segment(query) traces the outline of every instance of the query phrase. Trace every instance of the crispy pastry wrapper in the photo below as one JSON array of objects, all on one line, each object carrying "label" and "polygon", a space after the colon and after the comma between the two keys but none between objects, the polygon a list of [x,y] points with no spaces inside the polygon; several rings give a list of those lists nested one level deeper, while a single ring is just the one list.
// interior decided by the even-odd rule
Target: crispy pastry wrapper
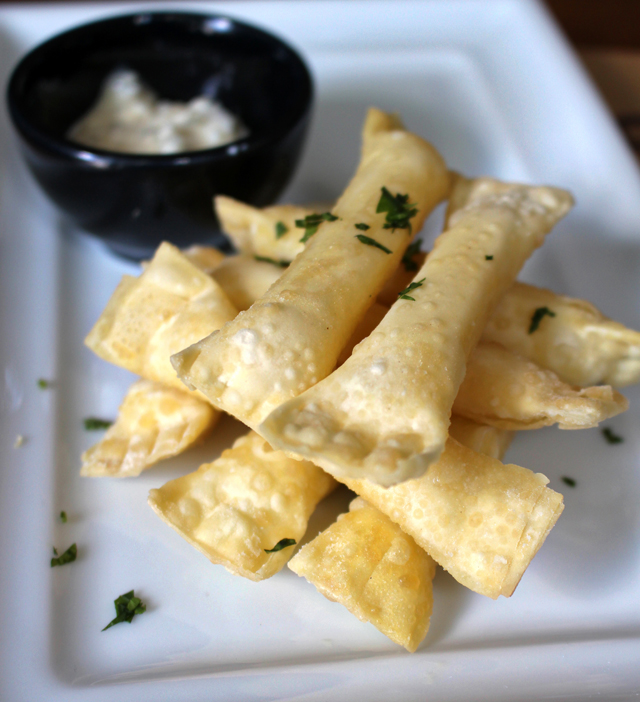
[{"label": "crispy pastry wrapper", "polygon": [[[333,205],[324,204],[299,206],[295,205],[280,205],[263,208],[254,207],[225,196],[217,196],[214,200],[217,214],[223,230],[232,240],[237,249],[246,255],[243,259],[256,256],[269,258],[281,264],[290,263],[306,245],[300,241],[302,230],[295,226],[295,220],[302,220],[309,215],[320,213],[333,209]],[[413,264],[398,266],[392,277],[387,281],[378,295],[378,302],[389,307],[395,302],[399,291],[407,287],[415,275],[415,271],[423,265],[426,254],[418,251],[412,258]],[[286,226],[287,232],[278,238],[275,233],[279,222]],[[216,275],[215,277],[225,287]]]},{"label": "crispy pastry wrapper", "polygon": [[351,503],[349,512],[340,516],[337,521],[298,551],[288,564],[290,569],[310,582],[326,597],[343,605],[361,621],[370,622],[385,635],[411,652],[415,651],[427,633],[433,606],[433,593],[432,584],[436,565],[432,558],[387,517],[359,497]]},{"label": "crispy pastry wrapper", "polygon": [[[483,341],[498,343],[505,348],[534,362],[539,366],[552,371],[565,383],[581,387],[605,384],[620,388],[640,382],[640,333],[606,317],[588,301],[559,295],[549,290],[518,282],[515,282],[504,295],[486,324],[481,337]],[[395,301],[398,293],[409,285],[411,278],[402,264],[377,297],[379,303],[389,306]],[[533,316],[540,307],[550,309],[555,316],[545,316],[535,332],[529,333]],[[422,252],[415,256],[416,262],[426,255]]]},{"label": "crispy pastry wrapper", "polygon": [[[338,521],[301,549],[288,564],[293,571],[307,579],[326,597],[341,604],[363,621],[368,621],[395,642],[414,652],[427,633],[433,602],[432,581],[435,571],[435,561],[385,515],[361,498],[356,498],[351,504],[349,513],[338,517]],[[482,425],[464,418],[452,417],[451,434],[461,442],[478,451],[501,459],[514,433]]]},{"label": "crispy pastry wrapper", "polygon": [[[449,192],[450,177],[443,160],[431,145],[403,129],[397,120],[376,110],[370,110],[364,127],[363,156],[355,176],[334,208],[333,215],[339,219],[322,223],[305,248],[264,296],[219,332],[184,350],[172,359],[178,373],[188,386],[199,390],[214,404],[254,428],[276,407],[299,394],[331,372],[342,349],[386,280],[396,268],[409,240],[410,229],[385,229],[386,214],[376,212],[383,185],[393,194],[406,194],[419,211],[410,224],[418,229],[431,211]],[[355,224],[364,222],[371,226],[366,235],[391,250],[390,254],[361,242]]]},{"label": "crispy pastry wrapper", "polygon": [[[640,382],[640,333],[605,317],[589,302],[559,295],[547,290],[516,282],[506,293],[490,318],[483,332],[483,340],[496,342],[554,372],[565,382],[583,387],[603,383],[618,388]],[[398,293],[410,284],[414,276],[402,263],[379,293],[377,299],[380,304],[390,307],[396,301]],[[528,334],[535,309],[546,307],[555,313],[555,317],[546,317],[536,332]],[[271,217],[267,229],[274,230],[277,221],[270,213],[270,208],[262,209],[246,207],[248,217],[257,218]],[[427,254],[419,252],[412,259],[421,267]],[[300,218],[320,209],[300,208]],[[279,260],[286,257],[283,253]]]},{"label": "crispy pastry wrapper", "polygon": [[[460,208],[449,217],[450,228],[441,235],[415,279],[417,288],[408,292],[409,299],[400,298],[371,335],[355,348],[352,355],[340,368],[300,396],[279,406],[258,429],[274,447],[293,452],[315,462],[336,477],[362,478],[387,486],[421,476],[444,450],[452,407],[466,370],[467,358],[476,344],[487,319],[531,252],[542,243],[547,232],[570,208],[573,198],[564,190],[508,184],[485,178],[469,182],[461,178],[452,195]],[[490,252],[494,259],[487,261],[484,255]]]},{"label": "crispy pastry wrapper", "polygon": [[270,577],[280,570],[293,554],[294,548],[290,546],[273,553],[266,553],[265,549],[272,549],[283,539],[300,540],[306,531],[308,520],[318,502],[336,486],[333,479],[312,463],[289,458],[279,451],[275,451],[258,435],[252,432],[238,440],[216,460],[200,467],[197,471],[169,482],[160,488],[150,491],[149,504],[165,522],[214,563],[223,565],[229,572],[257,581]]},{"label": "crispy pastry wrapper", "polygon": [[342,365],[351,355],[354,349],[361,341],[369,336],[379,324],[388,312],[388,308],[375,301],[367,311],[344,348],[342,350],[338,358],[337,366]]},{"label": "crispy pastry wrapper", "polygon": [[417,270],[421,269],[425,262],[427,255],[423,250],[413,255],[410,259],[412,265],[408,267],[402,262],[377,296],[377,302],[389,308],[397,301],[399,293],[404,290],[410,285],[414,278]]},{"label": "crispy pastry wrapper", "polygon": [[[518,283],[503,298],[483,331],[483,340],[496,342],[554,372],[567,383],[584,387],[603,383],[622,388],[640,381],[640,333],[606,317],[589,302],[556,294],[548,290]],[[533,315],[538,308],[548,308],[555,316],[544,316],[535,331],[530,332]]]},{"label": "crispy pastry wrapper", "polygon": [[160,461],[182,453],[212,429],[220,415],[208,402],[197,399],[187,392],[150,381],[140,380],[131,386],[119,410],[117,419],[98,443],[83,453],[81,475],[88,477],[134,477]]},{"label": "crispy pastry wrapper", "polygon": [[[453,413],[474,420],[479,423],[513,431],[539,428],[556,424],[562,429],[580,429],[589,428],[628,409],[628,400],[609,386],[599,386],[582,389],[563,382],[551,371],[543,369],[534,363],[505,349],[498,344],[481,342],[472,352],[468,360],[466,373],[453,405]],[[387,309],[378,303],[374,303],[341,354],[337,365],[344,363],[358,343],[370,335],[387,313]]]},{"label": "crispy pastry wrapper", "polygon": [[628,409],[628,400],[609,386],[598,386],[581,389],[563,382],[553,373],[493,343],[479,343],[470,356],[465,377],[453,406],[454,413],[482,423],[509,430],[535,429],[556,424],[561,429],[583,429],[597,426],[601,422]]},{"label": "crispy pastry wrapper", "polygon": [[472,590],[495,599],[500,595],[510,596],[563,509],[563,497],[545,486],[549,482],[545,476],[512,464],[505,465],[493,458],[478,453],[450,438],[442,455],[421,478],[405,482],[387,489],[366,480],[341,479],[346,485],[394,521],[458,581]]},{"label": "crispy pastry wrapper", "polygon": [[181,251],[187,259],[201,270],[209,275],[226,260],[227,256],[216,248],[197,245],[194,245]]},{"label": "crispy pastry wrapper", "polygon": [[237,311],[218,284],[195,265],[175,247],[164,242],[138,279],[125,276],[111,298],[102,314],[85,340],[86,345],[103,359],[137,374],[147,379],[185,390],[170,362],[170,355],[204,337],[237,315]]},{"label": "crispy pastry wrapper", "polygon": [[486,425],[460,416],[452,415],[449,431],[450,436],[459,443],[477,452],[501,461],[513,439],[515,432]]},{"label": "crispy pastry wrapper", "polygon": [[[321,213],[332,209],[333,205],[302,206],[290,205],[277,205],[264,208],[257,208],[226,196],[216,196],[214,200],[214,207],[222,229],[229,237],[239,251],[250,256],[259,256],[273,259],[277,261],[290,262],[303,250],[305,245],[301,240],[303,233],[302,229],[296,227],[295,221],[300,220],[313,213]],[[287,231],[278,237],[276,228],[280,222]]]},{"label": "crispy pastry wrapper", "polygon": [[261,298],[283,273],[283,268],[268,262],[258,261],[253,256],[240,255],[229,256],[213,270],[212,275],[238,310],[243,311],[249,308],[257,299]]}]

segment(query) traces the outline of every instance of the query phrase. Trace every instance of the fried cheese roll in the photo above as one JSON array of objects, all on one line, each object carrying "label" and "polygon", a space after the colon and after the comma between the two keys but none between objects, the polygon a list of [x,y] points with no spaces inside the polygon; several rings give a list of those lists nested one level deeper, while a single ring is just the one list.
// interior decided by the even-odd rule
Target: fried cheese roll
[{"label": "fried cheese roll", "polygon": [[[316,383],[332,371],[341,351],[384,283],[394,272],[408,243],[412,226],[419,229],[427,215],[449,192],[450,176],[441,157],[430,144],[405,130],[395,118],[373,109],[368,114],[364,129],[362,159],[354,177],[335,206],[330,221],[322,221],[304,249],[263,297],[221,330],[173,357],[174,366],[187,386],[200,390],[215,406],[232,414],[254,429],[273,409]],[[356,224],[367,227],[366,234]]]},{"label": "fried cheese roll", "polygon": [[432,583],[436,567],[435,561],[395,524],[387,517],[359,497],[350,503],[349,512],[339,516],[338,520],[303,547],[287,564],[290,569],[310,582],[328,599],[342,604],[361,621],[372,623],[377,629],[410,652],[414,652],[428,631],[433,605],[433,590]]},{"label": "fried cheese roll", "polygon": [[[554,372],[565,382],[583,387],[603,383],[619,388],[640,382],[640,333],[606,317],[589,302],[556,294],[551,291],[516,282],[506,293],[490,318],[483,332],[483,339],[496,342]],[[412,265],[422,266],[426,253],[416,250],[405,264],[400,265],[378,295],[378,302],[391,307],[400,291],[405,289],[413,280]],[[267,230],[274,231],[277,223],[269,208],[262,209],[245,206],[244,213],[249,221],[247,225],[252,231],[261,221]],[[554,316],[547,315],[537,327],[535,333],[529,331],[536,311],[548,309]],[[312,213],[313,208],[296,208],[301,218]],[[284,252],[279,252],[278,260],[290,260]]]},{"label": "fried cheese roll", "polygon": [[606,317],[589,302],[556,294],[548,290],[517,282],[498,305],[483,332],[483,340],[496,342],[554,372],[565,382],[583,387],[603,383],[619,388],[640,382],[640,333]]},{"label": "fried cheese roll", "polygon": [[[627,409],[628,403],[624,397],[607,386],[592,387],[581,390],[561,381],[555,374],[505,349],[498,344],[481,342],[470,355],[465,376],[453,406],[453,412],[485,424],[513,430],[533,429],[556,424],[562,429],[577,429],[593,427],[605,420]],[[271,263],[260,262],[243,255],[228,257],[214,272],[214,276],[237,308],[246,309],[274,283],[282,271]],[[339,356],[338,365],[342,364],[351,354],[354,347],[374,330],[388,311],[383,305],[374,302]],[[515,283],[506,295],[519,291],[521,284]]]},{"label": "fried cheese roll", "polygon": [[119,410],[115,423],[110,427],[100,441],[82,454],[82,466],[80,474],[87,477],[134,477],[158,462],[184,452],[197,440],[203,437],[215,424],[220,415],[209,403],[198,399],[190,393],[147,380],[141,380],[134,383],[128,391]]},{"label": "fried cheese roll", "polygon": [[366,479],[387,487],[422,475],[444,450],[453,403],[465,374],[467,358],[476,345],[486,321],[532,251],[543,243],[545,235],[570,208],[573,200],[567,191],[552,188],[515,185],[484,178],[469,182],[460,178],[451,196],[459,208],[449,217],[449,229],[440,235],[414,282],[400,297],[372,334],[355,348],[352,355],[342,366],[303,394],[279,406],[262,424],[258,430],[273,446],[309,459],[336,477]]},{"label": "fried cheese roll", "polygon": [[513,439],[515,432],[498,428],[480,423],[454,414],[451,419],[450,430],[450,436],[459,443],[479,453],[501,461]]},{"label": "fried cheese roll", "polygon": [[[590,428],[628,409],[628,400],[609,386],[598,386],[581,389],[563,382],[552,372],[505,349],[498,344],[481,342],[471,353],[467,362],[467,370],[453,405],[453,413],[481,423],[512,431],[534,429],[557,424],[560,429],[581,429]],[[337,365],[345,362],[357,344],[370,335],[387,313],[387,309],[378,303],[374,303],[341,354]]]},{"label": "fried cheese roll", "polygon": [[[565,382],[583,387],[603,383],[618,388],[640,382],[640,333],[606,317],[589,302],[556,294],[551,291],[516,282],[506,293],[489,319],[482,336],[483,340],[496,342],[554,372]],[[396,300],[398,293],[410,284],[414,275],[407,267],[411,268],[411,261],[422,266],[426,252],[416,252],[405,265],[401,264],[379,293],[378,303],[389,306]],[[270,217],[266,229],[274,230],[277,222],[267,209],[244,207],[247,218],[258,220]],[[546,315],[534,332],[529,332],[536,310],[550,310],[554,316]],[[301,217],[311,214],[314,210],[308,208],[300,210]],[[279,260],[288,260],[284,252],[279,255]]]},{"label": "fried cheese roll", "polygon": [[422,477],[386,489],[367,480],[341,479],[347,486],[394,521],[459,582],[474,591],[492,598],[511,595],[529,564],[557,520],[563,508],[563,496],[547,487],[548,478],[513,464],[503,464],[494,458],[479,453],[449,438],[444,452]]},{"label": "fried cheese roll", "polygon": [[465,376],[453,405],[453,412],[481,423],[509,430],[535,429],[556,424],[561,429],[584,429],[594,427],[603,421],[628,409],[628,400],[609,386],[595,386],[581,389],[563,382],[552,372],[493,343],[480,343],[470,355]]},{"label": "fried cheese roll", "polygon": [[206,336],[236,316],[237,311],[219,285],[208,275],[195,265],[174,246],[165,242],[161,244],[153,258],[139,278],[124,276],[95,325],[85,340],[85,344],[101,358],[150,380],[157,381],[184,391],[185,387],[178,377],[170,362],[171,354]]},{"label": "fried cheese roll", "polygon": [[289,204],[272,206],[264,208],[257,208],[229,197],[220,195],[214,198],[214,208],[222,229],[229,237],[240,252],[252,256],[266,257],[279,261],[291,262],[304,248],[301,229],[296,227],[295,221],[304,219],[307,215],[331,209],[332,205],[298,206]]},{"label": "fried cheese roll", "polygon": [[[238,250],[247,257],[251,256],[271,260],[282,267],[286,267],[304,247],[305,243],[301,242],[301,231],[294,223],[309,216],[332,209],[333,205],[300,206],[292,205],[280,205],[263,208],[254,207],[225,196],[217,196],[214,200],[216,211],[223,230],[231,239]],[[393,275],[385,284],[378,296],[378,301],[389,307],[395,300],[399,291],[407,287],[413,278],[415,270],[422,266],[426,252],[415,251],[411,257],[397,268]]]},{"label": "fried cheese roll", "polygon": [[[349,513],[341,515],[337,521],[301,549],[288,564],[289,568],[312,583],[326,597],[343,605],[362,621],[368,621],[391,639],[413,653],[427,633],[433,606],[432,582],[435,572],[435,561],[387,516],[361,498],[357,498],[351,503]],[[470,420],[453,417],[450,432],[462,443],[482,453],[501,459],[512,438],[513,433],[478,424]]]},{"label": "fried cheese roll", "polygon": [[292,545],[270,552],[284,539],[298,542],[306,531],[308,520],[316,506],[335,486],[333,479],[312,463],[289,458],[279,451],[275,451],[257,434],[251,432],[239,439],[215,461],[201,466],[197,471],[169,482],[160,488],[150,491],[149,504],[161,518],[187,541],[214,563],[223,565],[229,572],[257,581],[270,577],[280,570],[295,551]]},{"label": "fried cheese roll", "polygon": [[181,252],[187,259],[205,273],[211,275],[213,271],[225,261],[227,256],[216,248],[197,245],[194,245],[185,249]]},{"label": "fried cheese roll", "polygon": [[217,266],[212,272],[212,276],[222,288],[235,307],[240,311],[248,309],[257,299],[261,298],[283,273],[283,267],[264,261],[260,261],[250,256],[241,254],[228,257]]}]

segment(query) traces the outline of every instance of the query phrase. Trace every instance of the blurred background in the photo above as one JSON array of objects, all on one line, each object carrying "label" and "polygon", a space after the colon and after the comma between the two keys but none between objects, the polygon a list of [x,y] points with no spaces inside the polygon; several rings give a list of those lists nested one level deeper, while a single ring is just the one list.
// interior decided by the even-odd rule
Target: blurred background
[{"label": "blurred background", "polygon": [[[543,0],[580,56],[640,159],[640,0]],[[18,4],[22,2],[46,4],[47,0],[0,0],[0,4]],[[92,0],[53,0],[71,2],[77,1],[88,2]],[[290,0],[294,2],[310,2],[314,0]],[[114,1],[115,8],[120,3]]]},{"label": "blurred background", "polygon": [[636,153],[640,158],[640,0],[547,0],[547,5],[578,52],[626,134]]}]

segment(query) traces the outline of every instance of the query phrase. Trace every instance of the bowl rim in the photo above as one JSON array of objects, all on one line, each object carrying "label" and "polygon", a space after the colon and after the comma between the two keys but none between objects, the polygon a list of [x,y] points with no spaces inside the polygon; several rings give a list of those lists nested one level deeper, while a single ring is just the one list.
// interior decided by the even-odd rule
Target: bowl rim
[{"label": "bowl rim", "polygon": [[[71,27],[48,38],[27,52],[18,62],[10,73],[5,94],[5,98],[9,114],[14,127],[25,140],[43,150],[79,163],[104,169],[130,167],[178,167],[209,163],[258,151],[266,145],[276,143],[286,138],[299,124],[304,123],[310,112],[314,101],[314,81],[310,69],[298,51],[275,33],[225,14],[176,10],[142,10],[135,12],[112,15]],[[77,34],[97,26],[127,22],[141,25],[144,18],[146,24],[155,21],[181,21],[194,20],[214,22],[227,22],[243,30],[258,34],[275,45],[279,45],[287,51],[289,59],[294,61],[301,68],[302,84],[305,92],[296,111],[273,132],[260,136],[249,135],[240,139],[212,148],[166,154],[138,154],[114,151],[81,145],[64,137],[54,136],[35,126],[23,113],[18,83],[30,68],[29,64],[70,35]]]}]

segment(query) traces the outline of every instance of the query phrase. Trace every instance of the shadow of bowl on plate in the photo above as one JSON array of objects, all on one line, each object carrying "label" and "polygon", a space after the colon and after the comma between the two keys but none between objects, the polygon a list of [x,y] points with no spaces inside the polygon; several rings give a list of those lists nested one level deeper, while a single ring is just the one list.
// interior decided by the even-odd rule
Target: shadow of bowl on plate
[{"label": "shadow of bowl on plate", "polygon": [[[172,12],[133,14],[109,18],[72,29],[41,44],[24,57],[13,72],[7,90],[8,112],[18,133],[26,162],[45,192],[76,226],[101,238],[117,253],[135,259],[147,258],[164,239],[182,247],[201,242],[229,249],[229,243],[220,231],[212,209],[212,196],[221,193],[260,207],[272,203],[290,179],[300,156],[311,114],[313,86],[310,74],[301,57],[278,37],[225,16]],[[250,134],[230,144],[204,150],[162,155],[137,155],[81,146],[67,139],[68,129],[94,105],[103,82],[114,70],[124,68],[136,71],[144,82],[163,99],[185,102],[202,94],[219,102],[246,125]]]}]

